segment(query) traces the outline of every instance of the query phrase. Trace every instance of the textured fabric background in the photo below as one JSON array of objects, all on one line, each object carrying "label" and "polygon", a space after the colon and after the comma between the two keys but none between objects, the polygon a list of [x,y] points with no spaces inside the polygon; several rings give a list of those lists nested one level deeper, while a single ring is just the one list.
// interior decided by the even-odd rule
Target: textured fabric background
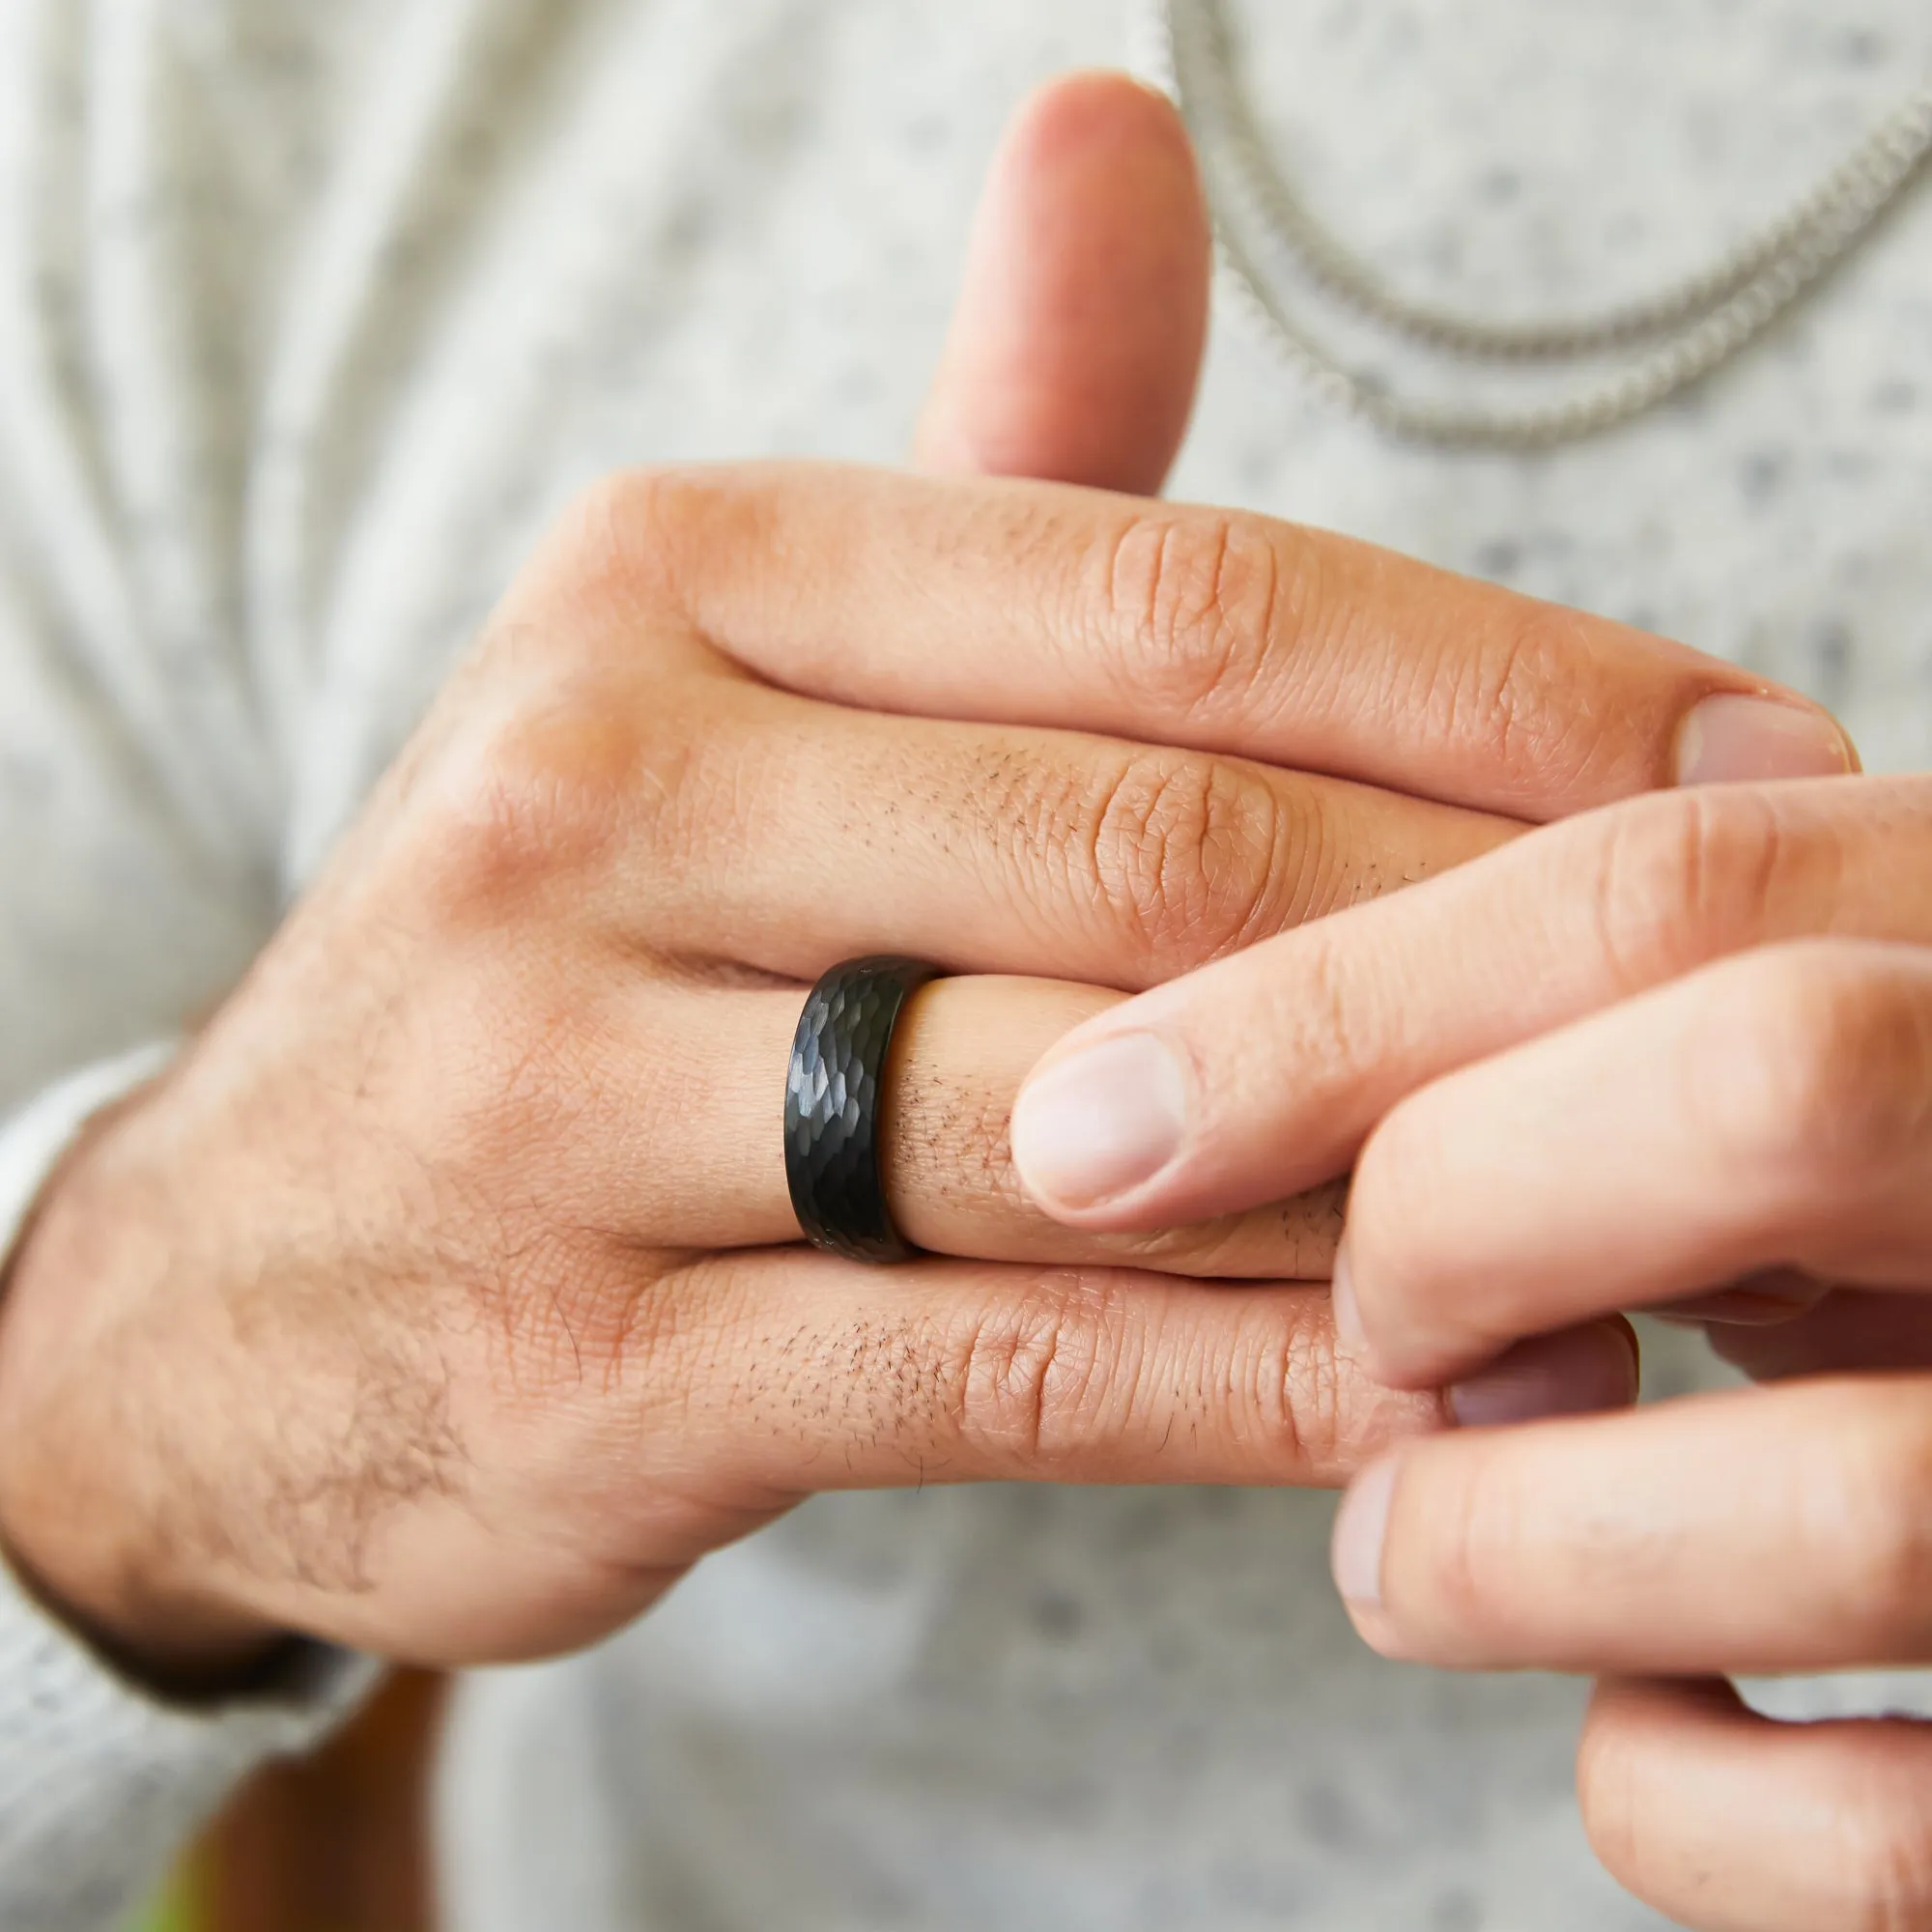
[{"label": "textured fabric background", "polygon": [[[176,1029],[230,985],[392,753],[549,514],[591,475],[638,459],[807,452],[890,462],[901,452],[943,327],[977,180],[1005,114],[1036,78],[1122,52],[1117,0],[15,0],[0,13],[0,1102],[19,1106],[56,1074]],[[1577,1686],[1439,1677],[1367,1658],[1329,1596],[1320,1495],[987,1491],[828,1499],[702,1568],[655,1616],[587,1659],[475,1680],[458,1705],[441,1797],[456,1932],[963,1927],[1622,1932],[1655,1922],[1593,1869],[1568,1789]],[[1875,767],[1921,766],[1932,749],[1932,197],[1922,195],[1816,306],[1691,401],[1621,435],[1533,460],[1405,453],[1313,410],[1238,333],[1220,329],[1178,489],[1329,525],[1729,652],[1840,707]],[[1774,210],[1932,60],[1932,13],[1911,0],[1631,0],[1614,8],[1532,0],[1251,0],[1251,71],[1281,147],[1325,215],[1420,293],[1522,309],[1650,285]],[[0,1684],[0,1822],[49,1748],[99,1755],[100,1804],[68,1818],[113,1861],[234,1747],[234,1723],[141,1747],[100,1702],[126,1696],[76,1654]],[[0,1871],[8,1925],[93,1925],[81,1889],[24,1852]]]}]

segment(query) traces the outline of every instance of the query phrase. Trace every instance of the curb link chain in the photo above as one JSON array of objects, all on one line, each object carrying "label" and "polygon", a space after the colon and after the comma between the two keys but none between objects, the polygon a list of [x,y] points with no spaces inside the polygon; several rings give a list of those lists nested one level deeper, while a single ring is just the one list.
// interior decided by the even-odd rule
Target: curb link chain
[{"label": "curb link chain", "polygon": [[[1932,85],[1921,86],[1875,126],[1827,177],[1776,219],[1708,267],[1652,295],[1591,314],[1514,324],[1493,322],[1410,300],[1391,288],[1315,218],[1274,161],[1242,87],[1228,0],[1141,0],[1135,23],[1136,66],[1173,97],[1195,136],[1213,207],[1224,293],[1277,357],[1326,404],[1401,440],[1451,449],[1538,450],[1600,433],[1650,411],[1736,357],[1846,259],[1918,180],[1932,155]],[[1258,261],[1251,237],[1338,305],[1397,338],[1442,355],[1499,366],[1550,364],[1623,352],[1634,357],[1622,370],[1551,403],[1522,410],[1467,408],[1398,396],[1335,355],[1294,315]]]}]

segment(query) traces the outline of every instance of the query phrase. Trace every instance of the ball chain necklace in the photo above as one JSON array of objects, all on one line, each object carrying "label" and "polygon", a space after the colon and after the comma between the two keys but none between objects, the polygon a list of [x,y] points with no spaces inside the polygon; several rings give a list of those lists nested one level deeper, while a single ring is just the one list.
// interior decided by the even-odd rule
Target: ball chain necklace
[{"label": "ball chain necklace", "polygon": [[[1275,160],[1243,88],[1230,0],[1142,0],[1136,24],[1140,63],[1176,99],[1196,141],[1213,213],[1225,292],[1280,360],[1327,403],[1399,440],[1436,447],[1534,450],[1587,437],[1640,415],[1733,359],[1841,265],[1919,177],[1932,154],[1932,83],[1920,85],[1867,131],[1834,168],[1773,220],[1696,271],[1647,296],[1589,312],[1524,322],[1492,320],[1413,299],[1401,293],[1319,220]],[[1327,347],[1286,290],[1291,280],[1323,297],[1337,309],[1414,349],[1490,369],[1563,369],[1609,356],[1620,363],[1609,375],[1584,375],[1554,400],[1520,407],[1467,406],[1402,395]]]}]

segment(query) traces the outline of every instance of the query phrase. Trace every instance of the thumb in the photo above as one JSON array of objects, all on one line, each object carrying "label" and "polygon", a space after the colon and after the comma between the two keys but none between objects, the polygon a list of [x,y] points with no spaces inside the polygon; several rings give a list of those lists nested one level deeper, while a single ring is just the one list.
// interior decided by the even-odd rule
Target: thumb
[{"label": "thumb", "polygon": [[1019,109],[996,152],[971,236],[963,283],[933,387],[915,437],[915,461],[925,469],[1024,475],[1146,494],[1156,492],[1180,444],[1192,405],[1206,334],[1210,255],[1208,221],[1189,141],[1179,116],[1165,97],[1120,72],[1074,73],[1045,85]]}]

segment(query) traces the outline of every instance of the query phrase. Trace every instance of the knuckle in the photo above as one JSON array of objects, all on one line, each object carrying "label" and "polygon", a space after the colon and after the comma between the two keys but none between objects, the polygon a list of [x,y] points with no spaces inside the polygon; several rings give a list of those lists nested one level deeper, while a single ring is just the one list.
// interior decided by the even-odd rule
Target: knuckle
[{"label": "knuckle", "polygon": [[1817,940],[1795,942],[1754,955],[1714,988],[1710,1023],[1696,1031],[1704,1048],[1691,1071],[1690,1091],[1714,1136],[1732,1158],[1808,1177],[1813,1186],[1864,1188],[1881,1184],[1898,1162],[1921,1151],[1932,1124],[1932,1018],[1922,987],[1882,949]]},{"label": "knuckle", "polygon": [[658,523],[666,500],[662,473],[641,469],[624,469],[601,475],[579,491],[562,511],[554,531],[559,547],[577,562],[593,564],[624,555],[631,548],[630,533],[641,526],[648,527]]},{"label": "knuckle", "polygon": [[698,469],[668,467],[628,469],[604,475],[583,488],[561,513],[544,554],[551,572],[567,578],[576,595],[611,594],[627,601],[674,592],[677,558],[686,550],[700,521],[716,508],[730,487],[721,474]]},{"label": "knuckle", "polygon": [[1344,1374],[1330,1327],[1292,1319],[1267,1323],[1251,1352],[1257,1371],[1240,1419],[1242,1439],[1261,1448],[1269,1466],[1297,1470],[1306,1481],[1344,1475],[1351,1459],[1349,1453],[1360,1432],[1344,1397]]},{"label": "knuckle", "polygon": [[[654,648],[685,634],[678,621],[679,553],[691,549],[691,526],[732,494],[729,483],[696,470],[620,471],[587,487],[559,518],[530,569],[445,689],[429,721],[398,765],[397,785],[422,834],[411,853],[433,898],[492,906],[561,876],[580,877],[624,840],[644,839],[681,856],[730,788],[728,772],[734,741],[717,720],[692,716],[698,688],[681,685],[677,703],[667,702],[678,665]],[[639,613],[639,624],[602,622],[613,611]]]},{"label": "knuckle", "polygon": [[621,848],[639,842],[665,857],[689,849],[707,817],[710,787],[701,782],[711,766],[701,732],[660,728],[651,707],[639,705],[607,675],[561,664],[477,707],[443,745],[434,777],[417,786],[418,847],[412,855],[422,890],[444,912],[501,913],[564,881],[580,886],[614,862]]},{"label": "knuckle", "polygon": [[1450,741],[1477,746],[1530,795],[1585,784],[1606,751],[1597,708],[1574,702],[1582,618],[1553,606],[1511,600],[1509,621],[1480,630],[1472,646],[1463,635],[1443,639],[1435,656],[1440,688],[1439,707]]},{"label": "knuckle", "polygon": [[1300,1481],[1343,1476],[1376,1423],[1351,1400],[1326,1326],[1268,1296],[1231,1322],[1174,1314],[1156,1324],[1132,1320],[1119,1282],[1071,1270],[1026,1300],[983,1312],[958,1336],[943,1384],[951,1391],[953,1425],[980,1466],[1018,1473],[1147,1467],[1170,1453],[1208,1458],[1223,1474],[1236,1463],[1266,1479],[1287,1473]]},{"label": "knuckle", "polygon": [[1122,1333],[1108,1293],[1075,1275],[1016,1299],[1002,1299],[974,1312],[949,1344],[942,1384],[950,1393],[953,1427],[975,1457],[990,1465],[1030,1471],[1062,1460],[1092,1443],[1107,1422]]},{"label": "knuckle", "polygon": [[1130,696],[1163,716],[1221,715],[1247,703],[1269,666],[1285,612],[1282,558],[1261,521],[1236,515],[1152,508],[1135,513],[1114,534],[1104,554],[1098,603],[1106,650]]},{"label": "knuckle", "polygon": [[1296,810],[1264,775],[1234,762],[1195,754],[1150,751],[1136,753],[1080,789],[1048,832],[1061,847],[1059,868],[1110,915],[1110,923],[1157,958],[1180,948],[1192,963],[1239,947],[1289,923],[1320,860],[1321,829],[1313,814]]},{"label": "knuckle", "polygon": [[1635,990],[1724,952],[1754,943],[1771,930],[1786,889],[1808,856],[1787,832],[1775,804],[1754,791],[1691,789],[1648,797],[1591,821],[1588,887],[1601,951],[1620,990]]}]

